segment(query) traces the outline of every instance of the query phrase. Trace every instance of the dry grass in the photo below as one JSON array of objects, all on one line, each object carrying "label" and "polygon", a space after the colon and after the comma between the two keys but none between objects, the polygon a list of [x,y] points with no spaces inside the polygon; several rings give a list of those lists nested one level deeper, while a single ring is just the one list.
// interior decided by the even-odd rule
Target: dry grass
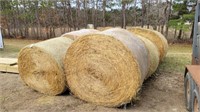
[{"label": "dry grass", "polygon": [[20,50],[20,49],[29,44],[35,43],[39,41],[40,40],[29,40],[15,39],[4,39],[4,45],[5,45],[3,50],[0,50],[0,57],[4,57],[17,58],[18,53]]}]

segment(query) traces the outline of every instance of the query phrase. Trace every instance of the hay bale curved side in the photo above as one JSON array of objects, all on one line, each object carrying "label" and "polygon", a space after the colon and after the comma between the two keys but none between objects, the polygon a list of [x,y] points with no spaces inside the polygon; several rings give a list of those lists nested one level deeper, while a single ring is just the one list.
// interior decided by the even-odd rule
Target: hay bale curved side
[{"label": "hay bale curved side", "polygon": [[103,31],[114,28],[115,27],[108,26],[106,27],[97,27],[97,30],[102,31]]},{"label": "hay bale curved side", "polygon": [[164,58],[166,54],[168,49],[168,45],[167,41],[164,36],[160,33],[156,31],[148,29],[136,27],[131,27],[133,28],[129,28],[128,31],[132,32],[137,35],[139,35],[148,39],[154,44],[155,44],[159,51],[159,61],[161,62]]},{"label": "hay bale curved side", "polygon": [[150,66],[149,65],[148,75],[144,78],[146,79],[152,75],[156,70],[159,64],[159,52],[157,47],[149,40],[144,37],[137,35],[135,36],[139,38],[145,43],[147,49],[148,49],[149,56]]},{"label": "hay bale curved side", "polygon": [[160,32],[153,30],[152,31],[159,36],[162,41],[164,45],[165,52],[164,53],[164,57],[163,58],[166,56],[168,49],[169,48],[167,39],[164,37],[165,36],[160,33]]},{"label": "hay bale curved side", "polygon": [[61,36],[61,37],[65,37],[69,38],[73,40],[76,40],[78,37],[83,36],[89,34],[97,33],[100,31],[93,29],[83,29],[79,30],[66,33],[62,35]]},{"label": "hay bale curved side", "polygon": [[[107,31],[96,34],[88,35],[81,37],[74,42],[69,48],[65,58],[65,63],[66,79],[69,87],[72,93],[79,98],[88,102],[109,107],[117,107],[121,105],[125,104],[129,102],[136,97],[136,95],[140,88],[143,81],[142,78],[143,78],[142,74],[140,70],[140,65],[137,59],[139,57],[134,54],[138,54],[143,46],[142,41],[139,40],[135,42],[136,39],[132,38],[130,34],[126,32],[124,33],[116,33],[120,30],[110,30],[112,31]],[[133,47],[136,51],[132,52],[132,50],[129,50],[129,47]],[[126,40],[121,42],[120,38]],[[119,35],[114,35],[114,33],[121,34]],[[123,43],[124,41],[126,45]],[[137,44],[140,43],[141,45]]]},{"label": "hay bale curved side", "polygon": [[69,46],[73,41],[70,39],[63,37],[57,37],[59,38],[50,39],[45,41],[39,42],[35,44],[29,45],[23,48],[20,52],[18,58],[18,65],[19,73],[21,78],[27,85],[33,89],[45,94],[52,95],[56,95],[61,93],[65,91],[66,87],[65,77],[63,67],[63,57],[64,57]]}]

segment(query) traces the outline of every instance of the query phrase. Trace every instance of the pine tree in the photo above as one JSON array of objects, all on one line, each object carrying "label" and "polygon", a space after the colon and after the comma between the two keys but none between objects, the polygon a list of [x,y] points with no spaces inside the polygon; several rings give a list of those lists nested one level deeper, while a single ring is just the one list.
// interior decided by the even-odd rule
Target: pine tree
[{"label": "pine tree", "polygon": [[193,23],[194,19],[194,10],[190,10],[192,9],[189,5],[188,7],[188,2],[185,0],[174,0],[172,8],[173,12],[173,14],[171,18],[170,19],[170,20],[168,24],[170,28],[171,27],[175,29],[175,30],[179,30],[179,35],[178,33],[177,39],[181,39],[182,35],[183,30],[184,31],[188,31],[191,27],[193,25],[189,24],[186,24],[186,22]]}]

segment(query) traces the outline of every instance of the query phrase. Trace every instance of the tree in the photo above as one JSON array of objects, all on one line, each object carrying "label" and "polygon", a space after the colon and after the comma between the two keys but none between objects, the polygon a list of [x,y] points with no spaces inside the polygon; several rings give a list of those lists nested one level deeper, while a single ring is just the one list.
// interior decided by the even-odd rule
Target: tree
[{"label": "tree", "polygon": [[148,0],[147,15],[146,14],[147,18],[147,27],[149,30],[150,20],[150,15],[149,17],[150,13],[150,9],[151,3],[150,4],[151,0]]},{"label": "tree", "polygon": [[84,0],[83,2],[84,16],[84,27],[86,28],[88,23],[88,19],[87,8],[87,0]]},{"label": "tree", "polygon": [[137,0],[134,0],[133,13],[133,24],[131,25],[135,26],[137,22],[137,11],[136,13],[137,7],[136,8],[137,4]]},{"label": "tree", "polygon": [[102,4],[103,8],[103,13],[102,11],[103,19],[102,26],[105,27],[106,26],[105,22],[105,18],[106,8],[106,0],[103,0],[103,6]]},{"label": "tree", "polygon": [[80,27],[79,25],[80,13],[80,1],[78,0],[76,0],[76,25],[79,31]]},{"label": "tree", "polygon": [[166,26],[165,37],[168,38],[168,24],[171,14],[171,12],[172,0],[170,0],[170,2],[167,0],[166,0],[167,4],[167,6],[166,11],[167,9],[169,10],[165,12],[167,13],[166,20]]},{"label": "tree", "polygon": [[122,23],[121,27],[126,29],[126,11],[125,13],[126,9],[126,2],[122,0]]},{"label": "tree", "polygon": [[173,4],[173,9],[174,13],[177,13],[177,15],[172,16],[172,17],[169,22],[169,24],[168,22],[169,27],[176,28],[174,29],[179,30],[179,32],[177,38],[177,39],[181,39],[182,37],[183,30],[184,31],[190,30],[189,29],[191,25],[187,24],[184,23],[189,22],[191,22],[189,23],[193,22],[194,18],[194,13],[189,11],[187,7],[187,1],[180,2],[180,0],[175,0]]},{"label": "tree", "polygon": [[142,22],[141,27],[144,27],[145,21],[145,17],[146,19],[145,15],[146,17],[146,0],[142,0]]},{"label": "tree", "polygon": [[[149,29],[151,25],[155,30],[159,28],[159,31],[164,32],[164,27],[166,24],[166,29],[165,34],[167,37],[168,31],[168,25],[171,27],[176,28],[176,30],[180,30],[179,33],[179,37],[185,29],[189,29],[190,26],[187,26],[184,24],[186,21],[193,22],[193,13],[189,12],[186,5],[183,5],[183,0],[176,0],[171,4],[170,4],[169,0],[166,3],[162,0],[98,0],[59,0],[55,1],[45,0],[28,0],[30,1],[22,0],[15,0],[9,1],[1,0],[0,3],[0,16],[1,20],[0,22],[3,28],[2,32],[4,36],[16,38],[44,39],[51,38],[58,36],[66,32],[83,28],[86,28],[88,23],[93,23],[95,28],[102,26],[121,26],[122,28],[126,28],[126,26],[138,26],[136,25],[147,26]],[[173,5],[172,11],[171,10],[171,5]],[[141,2],[141,6],[137,5]],[[178,16],[174,14],[177,12]],[[174,13],[172,13],[171,15],[170,11]]]}]

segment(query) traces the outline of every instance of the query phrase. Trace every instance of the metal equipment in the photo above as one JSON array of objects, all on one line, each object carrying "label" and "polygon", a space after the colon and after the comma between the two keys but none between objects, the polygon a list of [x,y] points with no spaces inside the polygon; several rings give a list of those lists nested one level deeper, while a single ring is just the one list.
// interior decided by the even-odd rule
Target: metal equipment
[{"label": "metal equipment", "polygon": [[184,80],[185,93],[186,103],[186,108],[187,108],[189,112],[200,112],[200,78],[200,1],[198,0],[196,5],[195,12],[195,17],[193,34],[193,48],[192,59],[192,63],[191,65],[187,65],[185,69]]}]

